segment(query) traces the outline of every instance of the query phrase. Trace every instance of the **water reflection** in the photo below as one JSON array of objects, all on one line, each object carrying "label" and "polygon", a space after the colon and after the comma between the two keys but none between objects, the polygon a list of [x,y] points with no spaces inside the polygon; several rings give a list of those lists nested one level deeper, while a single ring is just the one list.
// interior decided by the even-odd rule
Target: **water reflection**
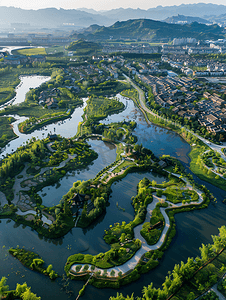
[{"label": "water reflection", "polygon": [[[7,223],[4,219],[0,225],[0,249],[5,245],[6,249],[12,246],[20,245],[39,253],[47,264],[53,263],[54,268],[61,274],[68,256],[78,252],[94,254],[107,251],[109,247],[103,240],[104,229],[115,222],[129,221],[133,219],[134,212],[131,203],[131,197],[136,195],[136,187],[140,179],[145,176],[152,180],[159,182],[166,179],[150,173],[135,173],[128,175],[122,180],[113,185],[111,197],[106,212],[93,224],[86,229],[75,228],[63,238],[58,240],[49,240],[38,235],[28,227],[14,226],[14,222]],[[119,292],[130,295],[133,290],[136,296],[140,294],[143,287],[152,281],[156,287],[160,286],[169,270],[173,269],[174,265],[186,260],[188,256],[198,256],[201,243],[211,243],[211,234],[217,234],[217,228],[225,223],[226,206],[220,202],[226,196],[225,192],[206,183],[194,176],[196,181],[207,186],[219,201],[214,207],[211,203],[208,208],[203,210],[177,214],[175,218],[177,227],[177,232],[171,244],[170,248],[166,251],[160,264],[157,268],[144,275],[137,281],[116,291],[111,289],[97,289],[91,286],[87,287],[83,299],[88,300],[100,298],[105,300]],[[113,115],[104,120],[105,124],[126,120],[134,120],[138,123],[135,132],[139,143],[153,151],[156,155],[169,154],[179,159],[188,170],[190,160],[188,156],[191,147],[175,133],[152,124],[147,125],[143,116],[130,100],[120,97],[127,106],[126,110],[118,114]],[[25,269],[22,265],[11,257],[4,258],[0,251],[0,277],[10,273],[8,282],[11,288],[15,288],[15,282],[21,283],[25,281],[32,286],[33,291],[44,299],[67,299],[67,295],[61,290],[60,279],[53,283],[48,281],[45,277]],[[84,180],[95,177],[97,170],[115,159],[116,155],[115,150],[111,144],[106,144],[100,141],[90,140],[93,149],[99,153],[99,157],[88,170],[68,174],[58,185],[46,188],[40,193],[47,195],[42,197],[46,204],[58,203],[61,196],[68,191],[75,180]],[[58,126],[48,127],[47,131],[55,127],[58,134],[62,127],[62,136],[73,136],[83,112],[83,107],[75,110],[75,116],[71,120]],[[83,285],[82,282],[72,282],[71,287],[76,296]],[[12,267],[24,274],[24,278],[17,276]],[[117,201],[119,206],[125,208],[125,213],[117,208]],[[14,150],[17,147],[15,143]]]}]

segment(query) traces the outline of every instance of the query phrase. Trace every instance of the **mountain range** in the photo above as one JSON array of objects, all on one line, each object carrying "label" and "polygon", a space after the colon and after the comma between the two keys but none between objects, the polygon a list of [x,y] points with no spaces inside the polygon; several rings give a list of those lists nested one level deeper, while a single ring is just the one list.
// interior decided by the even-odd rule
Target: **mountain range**
[{"label": "mountain range", "polygon": [[199,17],[195,17],[180,15],[179,14],[176,16],[169,17],[163,21],[167,23],[178,24],[190,24],[194,22],[197,22],[203,24],[211,24],[212,22],[208,20]]},{"label": "mountain range", "polygon": [[119,22],[119,21],[109,27],[103,26],[94,25],[87,28],[79,32],[75,32],[72,36],[72,38],[79,39],[83,38],[88,40],[95,41],[118,40],[136,40],[159,41],[168,41],[173,38],[188,37],[192,37],[200,40],[225,38],[224,28],[221,27],[216,24],[207,26],[207,25],[196,22],[189,24],[182,25],[178,24],[169,24],[165,22],[158,21],[147,19],[134,19],[136,20],[131,20]]},{"label": "mountain range", "polygon": [[54,28],[61,27],[66,24],[69,24],[75,27],[87,27],[94,24],[109,26],[118,21],[125,21],[131,19],[141,19],[164,20],[173,16],[182,15],[202,18],[208,21],[215,22],[221,21],[220,22],[225,23],[226,9],[226,5],[222,5],[198,3],[199,4],[184,4],[177,6],[167,6],[165,7],[159,6],[145,10],[141,9],[123,8],[114,9],[106,11],[96,11],[92,9],[81,8],[79,9],[62,9],[50,8],[35,10],[28,10],[12,7],[0,6],[0,27],[10,27],[10,23],[28,23],[31,25],[39,28],[44,27]]}]

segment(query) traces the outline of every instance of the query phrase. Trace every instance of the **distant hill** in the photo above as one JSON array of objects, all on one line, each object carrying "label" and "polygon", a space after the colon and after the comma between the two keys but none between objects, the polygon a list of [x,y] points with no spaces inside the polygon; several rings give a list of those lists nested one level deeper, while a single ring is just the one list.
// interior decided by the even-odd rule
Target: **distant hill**
[{"label": "distant hill", "polygon": [[11,23],[28,23],[32,26],[40,28],[44,27],[49,28],[54,28],[62,26],[65,23],[74,23],[75,26],[86,27],[93,24],[108,25],[113,24],[108,18],[103,16],[104,15],[93,14],[86,12],[73,9],[69,10],[62,9],[50,8],[35,10],[26,10],[18,8],[12,7],[8,7],[0,6],[0,26],[10,26]]},{"label": "distant hill", "polygon": [[207,20],[211,21],[209,22],[214,22],[221,23],[226,25],[226,13],[222,14],[216,16],[214,15],[208,16],[206,16]]},{"label": "distant hill", "polygon": [[81,39],[73,42],[69,45],[67,49],[70,51],[76,51],[76,55],[91,55],[95,53],[96,53],[102,49],[101,45],[98,44],[94,42],[86,41]]},{"label": "distant hill", "polygon": [[87,35],[95,32],[95,31],[100,29],[101,27],[100,25],[94,24],[92,26],[91,24],[88,28],[84,28],[78,31],[79,32],[85,35]]},{"label": "distant hill", "polygon": [[195,22],[191,24],[180,25],[178,24],[170,24],[163,22],[145,19],[141,19],[137,20],[130,20],[121,22],[117,22],[111,26],[107,27],[103,26],[98,29],[90,34],[86,35],[86,38],[90,40],[101,41],[111,39],[117,40],[134,39],[140,39],[153,41],[173,38],[176,37],[193,37],[197,39],[213,39],[224,38],[223,28],[222,28],[217,25],[211,25],[209,26]]},{"label": "distant hill", "polygon": [[70,37],[78,40],[81,39],[83,39],[90,35],[91,35],[96,31],[102,27],[96,24],[92,24],[94,25],[91,25],[87,28],[83,28],[79,30],[75,31],[73,31]]},{"label": "distant hill", "polygon": [[197,22],[203,24],[210,24],[210,21],[203,19],[204,18],[195,17],[180,15],[178,14],[177,16],[173,16],[168,18],[163,21],[167,23],[178,24],[190,24],[194,22]]}]

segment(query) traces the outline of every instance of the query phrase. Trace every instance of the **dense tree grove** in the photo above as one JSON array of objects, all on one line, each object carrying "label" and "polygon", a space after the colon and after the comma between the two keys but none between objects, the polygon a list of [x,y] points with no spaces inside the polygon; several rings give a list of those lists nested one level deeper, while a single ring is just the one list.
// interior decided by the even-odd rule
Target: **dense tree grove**
[{"label": "dense tree grove", "polygon": [[0,173],[1,181],[10,176],[15,174],[16,173],[20,170],[23,165],[25,161],[29,161],[33,164],[37,164],[37,162],[41,159],[45,152],[45,145],[43,140],[39,140],[35,141],[35,137],[28,145],[18,148],[16,152],[12,154],[7,157],[2,161],[1,162],[0,169]]},{"label": "dense tree grove", "polygon": [[2,278],[0,281],[0,298],[3,299],[11,299],[32,300],[41,300],[41,297],[37,297],[36,294],[35,294],[31,292],[31,288],[27,286],[27,283],[19,284],[17,282],[16,290],[9,291],[9,287],[6,283],[7,281],[6,277],[2,277]]}]

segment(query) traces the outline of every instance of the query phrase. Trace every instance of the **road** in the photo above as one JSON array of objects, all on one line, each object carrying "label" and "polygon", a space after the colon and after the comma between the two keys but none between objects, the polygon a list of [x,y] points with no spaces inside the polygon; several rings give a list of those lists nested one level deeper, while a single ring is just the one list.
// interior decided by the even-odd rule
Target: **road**
[{"label": "road", "polygon": [[[210,148],[215,151],[219,153],[224,160],[226,160],[226,158],[222,151],[222,149],[226,147],[226,142],[221,145],[217,145],[209,141],[195,133],[183,126],[175,122],[172,122],[174,125],[184,129],[188,132],[192,134],[199,139]],[[144,91],[134,84],[130,78],[124,74],[124,75],[129,83],[138,91],[140,103],[141,108],[145,111],[151,114],[156,117],[165,121],[170,121],[166,119],[153,112],[153,111],[148,108],[147,107],[145,103],[146,102],[144,94]]]}]

